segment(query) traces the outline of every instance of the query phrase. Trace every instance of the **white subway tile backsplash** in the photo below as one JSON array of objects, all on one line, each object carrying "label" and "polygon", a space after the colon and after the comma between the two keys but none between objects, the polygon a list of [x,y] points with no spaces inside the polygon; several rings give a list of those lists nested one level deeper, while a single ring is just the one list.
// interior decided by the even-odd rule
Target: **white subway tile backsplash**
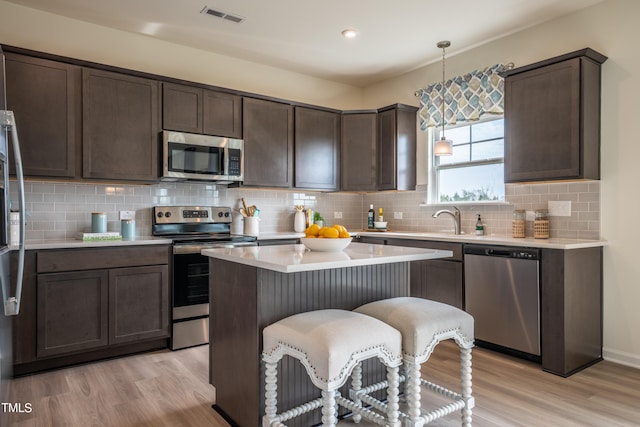
[{"label": "white subway tile backsplash", "polygon": [[[431,218],[436,210],[456,205],[419,206],[427,199],[426,191],[359,193],[331,193],[243,188],[228,188],[211,184],[187,183],[161,183],[154,185],[124,185],[80,183],[59,183],[28,181],[25,186],[27,214],[27,239],[50,239],[73,238],[78,231],[86,231],[90,226],[90,214],[94,211],[107,211],[109,230],[119,231],[118,210],[136,210],[136,234],[149,236],[151,228],[151,208],[155,205],[214,205],[229,206],[238,211],[243,197],[249,206],[255,204],[261,211],[261,232],[292,232],[293,226],[294,205],[302,205],[321,213],[328,224],[339,222],[354,231],[366,228],[366,213],[372,203],[378,215],[378,208],[382,207],[390,228],[396,230],[433,232],[453,229],[449,217]],[[506,184],[506,204],[470,205],[460,204],[463,232],[473,233],[477,214],[481,214],[487,235],[510,235],[513,209],[533,210],[546,208],[549,200],[571,201],[571,217],[550,217],[551,237],[599,239],[600,223],[600,183],[596,181],[572,183]],[[342,219],[334,220],[332,214],[337,211],[342,213]],[[532,222],[527,223],[527,235],[532,235]],[[392,212],[402,212],[402,219],[395,219]],[[14,193],[11,200],[17,200]]]}]

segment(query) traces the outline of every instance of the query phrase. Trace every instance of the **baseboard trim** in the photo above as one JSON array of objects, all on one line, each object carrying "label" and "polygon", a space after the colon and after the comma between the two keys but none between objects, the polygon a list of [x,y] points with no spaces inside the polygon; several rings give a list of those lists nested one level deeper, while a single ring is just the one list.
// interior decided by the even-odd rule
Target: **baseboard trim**
[{"label": "baseboard trim", "polygon": [[603,356],[604,360],[638,369],[640,369],[640,355],[616,350],[606,349],[606,347],[603,351]]}]

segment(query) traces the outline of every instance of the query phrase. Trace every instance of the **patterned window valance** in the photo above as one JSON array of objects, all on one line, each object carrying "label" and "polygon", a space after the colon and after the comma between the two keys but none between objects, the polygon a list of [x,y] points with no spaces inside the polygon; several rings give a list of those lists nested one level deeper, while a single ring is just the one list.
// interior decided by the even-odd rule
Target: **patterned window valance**
[{"label": "patterned window valance", "polygon": [[[445,104],[445,124],[450,125],[460,122],[477,120],[484,114],[503,114],[504,88],[504,79],[498,74],[506,70],[508,66],[497,64],[481,70],[477,70],[462,76],[455,77],[445,82],[444,100]],[[430,84],[427,88],[419,89],[416,95],[420,97],[420,108],[419,112],[421,129],[424,131],[429,127],[442,125],[442,82]]]}]

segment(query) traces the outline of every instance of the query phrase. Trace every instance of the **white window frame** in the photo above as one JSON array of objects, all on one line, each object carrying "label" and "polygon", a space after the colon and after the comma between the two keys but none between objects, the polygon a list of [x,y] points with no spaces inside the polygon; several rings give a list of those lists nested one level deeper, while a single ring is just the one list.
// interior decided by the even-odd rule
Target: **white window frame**
[{"label": "white window frame", "polygon": [[[443,170],[474,166],[498,164],[504,164],[504,154],[502,157],[473,161],[455,163],[440,166],[436,164],[437,156],[435,156],[433,147],[435,141],[440,139],[441,127],[433,127],[428,129],[427,136],[429,149],[428,184],[428,196],[429,204],[435,205],[468,204],[506,204],[506,200],[457,201],[453,202],[441,202],[439,199],[439,188],[438,171]],[[491,116],[483,120],[471,122],[465,122],[452,126],[445,126],[445,136],[447,130],[465,126],[473,126],[485,122],[502,119],[505,117],[502,115],[498,116]],[[474,143],[493,140],[491,139],[470,142]]]}]

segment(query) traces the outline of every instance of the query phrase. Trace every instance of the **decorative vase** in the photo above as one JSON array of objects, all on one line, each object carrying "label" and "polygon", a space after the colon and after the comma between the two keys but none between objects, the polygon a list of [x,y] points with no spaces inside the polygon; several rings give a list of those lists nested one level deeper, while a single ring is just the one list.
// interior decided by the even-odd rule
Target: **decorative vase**
[{"label": "decorative vase", "polygon": [[305,231],[306,227],[306,218],[305,214],[303,210],[296,210],[296,212],[294,218],[294,231],[298,233],[301,233]]}]

